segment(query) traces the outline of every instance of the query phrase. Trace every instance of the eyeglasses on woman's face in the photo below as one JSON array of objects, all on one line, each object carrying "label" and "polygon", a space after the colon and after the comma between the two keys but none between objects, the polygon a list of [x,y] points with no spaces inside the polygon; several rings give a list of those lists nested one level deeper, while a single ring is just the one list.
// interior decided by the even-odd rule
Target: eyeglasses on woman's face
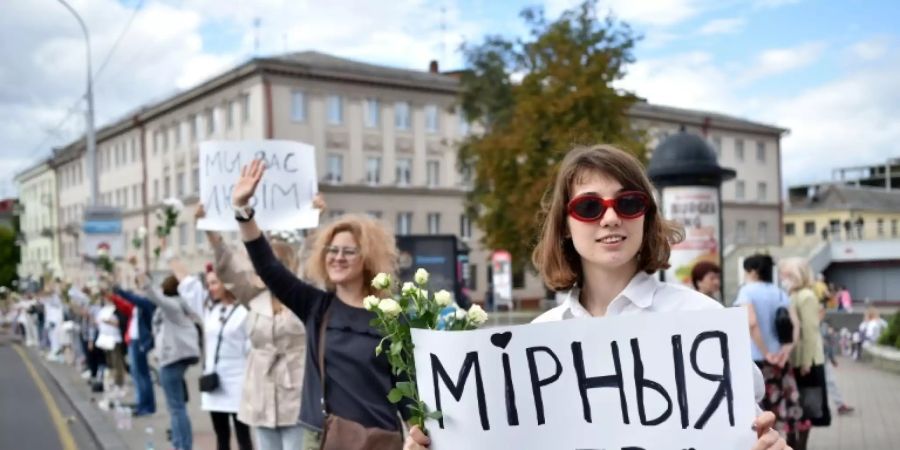
[{"label": "eyeglasses on woman's face", "polygon": [[581,195],[571,200],[567,206],[568,215],[581,222],[592,222],[600,220],[609,208],[613,209],[621,219],[635,219],[641,217],[647,212],[650,203],[648,194],[638,191],[627,191],[619,193],[611,199],[605,199],[594,193]]},{"label": "eyeglasses on woman's face", "polygon": [[359,248],[355,247],[347,247],[331,246],[327,246],[325,249],[328,256],[336,258],[342,255],[348,259],[356,258],[359,254]]}]

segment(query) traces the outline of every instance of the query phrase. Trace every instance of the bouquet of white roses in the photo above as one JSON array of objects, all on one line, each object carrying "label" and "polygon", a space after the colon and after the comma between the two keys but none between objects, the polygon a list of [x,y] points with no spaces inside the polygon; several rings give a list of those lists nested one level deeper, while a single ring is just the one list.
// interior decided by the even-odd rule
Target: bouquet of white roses
[{"label": "bouquet of white roses", "polygon": [[[487,313],[478,305],[471,306],[468,311],[458,307],[453,301],[452,294],[444,289],[430,295],[426,289],[429,276],[428,272],[421,268],[415,273],[414,282],[403,283],[399,295],[394,298],[380,298],[370,295],[363,300],[366,309],[375,313],[376,317],[370,324],[382,333],[384,337],[375,350],[376,356],[385,352],[394,374],[408,381],[398,382],[388,395],[388,399],[393,403],[397,403],[405,398],[410,400],[410,423],[424,429],[425,418],[440,419],[440,411],[429,412],[424,402],[419,399],[411,333],[412,328],[439,330],[469,330],[477,328],[487,321]],[[394,283],[389,274],[379,273],[371,282],[372,286],[381,291],[389,291]]]},{"label": "bouquet of white roses", "polygon": [[[160,240],[164,240],[171,232],[172,229],[176,226],[178,217],[184,206],[182,202],[176,198],[169,198],[163,201],[163,207],[155,212],[160,223],[156,228],[156,235]],[[154,249],[154,255],[158,260],[161,250],[161,246],[157,245]]]},{"label": "bouquet of white roses", "polygon": [[132,244],[135,250],[139,250],[142,246],[146,239],[148,232],[147,228],[143,226],[140,226],[137,231],[136,235],[132,238]]}]

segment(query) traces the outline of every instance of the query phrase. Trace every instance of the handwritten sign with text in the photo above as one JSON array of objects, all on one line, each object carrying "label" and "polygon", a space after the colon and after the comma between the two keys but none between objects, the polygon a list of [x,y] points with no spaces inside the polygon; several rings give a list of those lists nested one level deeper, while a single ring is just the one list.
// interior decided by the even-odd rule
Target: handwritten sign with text
[{"label": "handwritten sign with text", "polygon": [[750,449],[756,438],[750,427],[756,413],[753,391],[753,372],[746,312],[741,309],[715,310],[621,316],[610,318],[583,319],[461,332],[412,330],[419,395],[430,409],[443,411],[443,418],[426,422],[432,441],[431,450],[466,449],[517,449],[695,450]]},{"label": "handwritten sign with text", "polygon": [[200,143],[199,149],[200,179],[200,197],[206,211],[206,217],[198,223],[198,229],[224,231],[233,231],[238,229],[234,216],[231,199],[233,185],[238,180],[242,167],[255,159],[264,159],[267,168],[250,204],[254,208],[256,221],[263,230],[292,230],[317,227],[319,211],[312,208],[312,201],[317,191],[317,183],[314,148],[307,144],[291,141],[261,140],[256,141],[208,141]]}]

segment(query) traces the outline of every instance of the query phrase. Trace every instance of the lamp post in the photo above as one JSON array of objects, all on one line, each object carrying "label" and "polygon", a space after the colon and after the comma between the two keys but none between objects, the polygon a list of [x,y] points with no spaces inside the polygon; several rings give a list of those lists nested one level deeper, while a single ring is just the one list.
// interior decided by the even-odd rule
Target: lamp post
[{"label": "lamp post", "polygon": [[96,142],[94,126],[94,110],[93,101],[91,51],[89,33],[85,24],[77,12],[64,0],[57,0],[72,13],[78,22],[84,34],[86,48],[87,70],[87,79],[86,100],[87,104],[86,119],[87,174],[91,184],[90,199],[90,205],[95,206],[97,205],[99,187],[99,178],[95,172],[96,162]]}]

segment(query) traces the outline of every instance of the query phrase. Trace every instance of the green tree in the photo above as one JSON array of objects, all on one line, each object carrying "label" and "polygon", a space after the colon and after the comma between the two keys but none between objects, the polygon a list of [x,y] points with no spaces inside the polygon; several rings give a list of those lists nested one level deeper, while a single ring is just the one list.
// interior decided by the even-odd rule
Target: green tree
[{"label": "green tree", "polygon": [[526,266],[538,235],[540,203],[565,154],[576,144],[611,143],[644,158],[643,133],[632,130],[626,113],[637,98],[612,86],[613,82],[622,78],[627,64],[634,61],[632,51],[637,38],[626,24],[608,16],[602,20],[597,18],[594,1],[587,1],[576,8],[566,11],[555,21],[548,23],[541,8],[524,9],[520,15],[531,29],[527,39],[512,40],[499,36],[488,37],[481,45],[463,45],[467,69],[461,76],[462,93],[461,106],[468,119],[484,128],[482,133],[474,133],[461,144],[458,164],[463,172],[473,174],[473,188],[467,199],[467,211],[485,232],[484,244],[490,248],[510,250],[517,267]]},{"label": "green tree", "polygon": [[16,236],[15,231],[11,228],[4,226],[0,226],[0,285],[12,289],[12,281],[17,279],[17,266],[20,261],[20,248],[15,244]]}]

